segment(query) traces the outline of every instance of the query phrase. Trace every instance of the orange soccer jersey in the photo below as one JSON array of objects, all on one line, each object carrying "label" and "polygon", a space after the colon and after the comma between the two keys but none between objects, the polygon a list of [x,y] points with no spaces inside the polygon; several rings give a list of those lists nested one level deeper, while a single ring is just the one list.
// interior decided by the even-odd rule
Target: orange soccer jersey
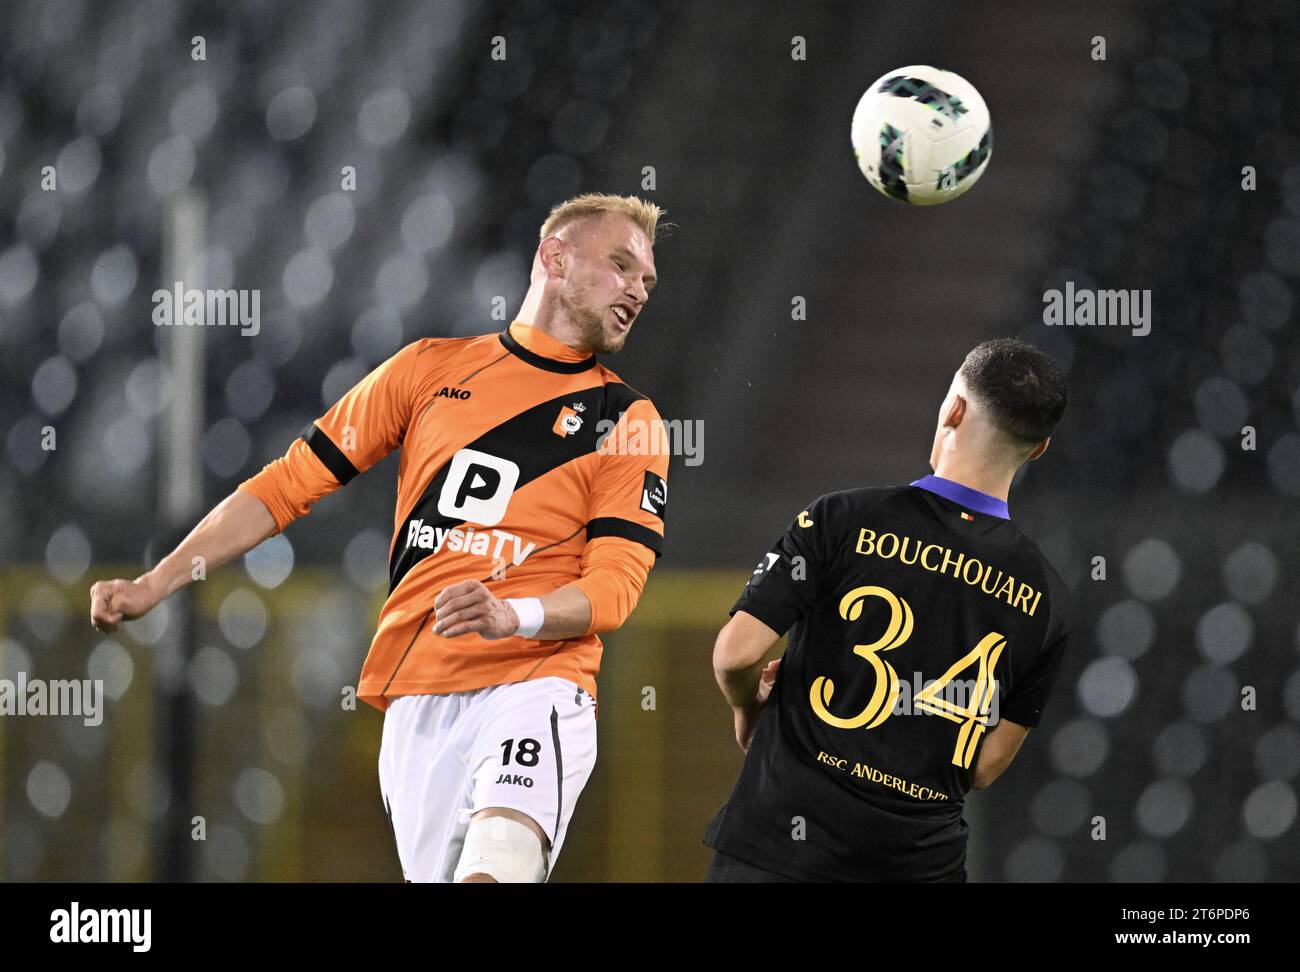
[{"label": "orange soccer jersey", "polygon": [[[468,338],[428,338],[414,341],[378,367],[294,441],[287,453],[238,487],[264,502],[281,531],[323,497],[401,446],[398,489],[390,558],[390,587],[360,679],[358,697],[383,710],[393,696],[455,692],[549,676],[564,676],[594,695],[602,647],[596,632],[615,629],[632,610],[662,544],[667,493],[668,444],[656,407],[601,364],[520,321],[503,332]],[[445,587],[467,579],[479,579],[498,597],[539,596],[575,582],[592,604],[592,622],[586,635],[560,642],[514,637],[488,641],[475,632],[449,639],[432,633],[434,599]]]}]

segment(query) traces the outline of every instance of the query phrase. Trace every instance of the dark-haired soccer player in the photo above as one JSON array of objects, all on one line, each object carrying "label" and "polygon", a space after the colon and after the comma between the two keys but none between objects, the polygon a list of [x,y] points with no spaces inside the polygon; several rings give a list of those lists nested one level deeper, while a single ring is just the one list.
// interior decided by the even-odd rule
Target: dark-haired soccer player
[{"label": "dark-haired soccer player", "polygon": [[97,582],[91,589],[91,622],[103,631],[142,614],[191,579],[191,558],[201,555],[210,569],[232,560],[309,512],[313,504],[401,448],[389,590],[359,683],[357,696],[385,712],[379,767],[380,785],[405,873],[411,881],[542,882],[561,850],[568,822],[596,758],[595,693],[602,648],[598,633],[618,629],[634,607],[662,545],[667,497],[668,443],[655,406],[594,357],[621,350],[656,281],[652,249],[661,209],[638,198],[588,193],[557,206],[542,225],[528,292],[515,322],[501,332],[461,338],[423,338],[406,346],[364,378],[275,460],[209,513],[177,549],[141,578]]},{"label": "dark-haired soccer player", "polygon": [[[748,755],[730,799],[709,825],[706,841],[716,852],[708,880],[721,882],[802,881],[964,881],[968,828],[961,813],[967,791],[987,787],[1009,766],[1030,728],[1037,725],[1056,677],[1067,638],[1067,590],[1061,578],[1009,518],[1006,498],[1018,467],[1043,454],[1067,404],[1064,376],[1048,356],[1022,341],[996,340],[979,345],[966,356],[941,407],[929,463],[935,472],[907,486],[856,489],[824,494],[803,511],[760,562],[717,638],[713,659],[716,679],[734,711],[736,739]],[[762,659],[788,629],[791,635],[784,657],[763,667]]]}]

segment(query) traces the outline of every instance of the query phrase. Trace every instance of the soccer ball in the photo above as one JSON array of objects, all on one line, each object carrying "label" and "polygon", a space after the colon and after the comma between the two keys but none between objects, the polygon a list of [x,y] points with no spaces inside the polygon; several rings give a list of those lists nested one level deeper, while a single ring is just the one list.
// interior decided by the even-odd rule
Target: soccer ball
[{"label": "soccer ball", "polygon": [[977,89],[957,74],[928,66],[908,66],[890,72],[873,83],[858,103],[852,121],[851,138],[860,170],[875,188],[891,198],[916,205],[933,205],[947,202],[964,194],[977,182],[987,166],[992,153],[992,128],[988,110]]}]

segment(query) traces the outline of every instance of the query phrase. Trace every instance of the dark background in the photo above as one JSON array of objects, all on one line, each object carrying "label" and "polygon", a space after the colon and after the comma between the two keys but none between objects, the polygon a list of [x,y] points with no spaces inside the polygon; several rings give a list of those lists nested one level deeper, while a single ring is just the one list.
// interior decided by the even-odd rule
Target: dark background
[{"label": "dark background", "polygon": [[[85,623],[91,582],[140,573],[165,526],[158,514],[162,422],[182,396],[203,402],[204,510],[271,459],[358,378],[411,339],[501,330],[492,302],[517,310],[540,223],[552,205],[582,190],[641,194],[665,207],[676,228],[655,246],[660,284],[623,353],[607,362],[671,419],[704,422],[704,463],[673,459],[666,550],[630,623],[605,641],[598,766],[576,815],[556,880],[699,880],[707,863],[702,828],[730,789],[740,758],[708,665],[712,639],[753,563],[808,500],[830,490],[907,481],[924,472],[939,403],[965,351],[988,336],[1017,335],[1050,351],[1069,369],[1072,405],[1047,455],[1017,480],[1011,510],[1074,589],[1073,643],[1045,719],[997,786],[968,799],[973,880],[1262,881],[1300,876],[1296,790],[1300,767],[1300,349],[1293,306],[1300,258],[1300,6],[1284,2],[709,4],[636,2],[90,3],[9,0],[0,11],[0,661],[5,677],[104,678],[110,697],[105,723],[0,716],[0,877],[6,880],[391,880],[401,878],[377,792],[378,712],[340,708],[341,687],[355,683],[382,599],[396,459],[390,458],[245,560],[196,585],[193,611],[177,601],[106,639]],[[995,125],[993,159],[978,185],[957,203],[921,210],[879,196],[858,173],[847,138],[853,108],[870,81],[914,62],[954,69],[982,91]],[[166,207],[182,192],[205,201],[207,286],[261,289],[261,334],[209,329],[205,387],[185,387],[168,376],[149,295],[164,282]],[[1152,330],[1049,328],[1041,321],[1043,292],[1071,280],[1078,286],[1152,290]],[[204,817],[208,839],[176,850],[194,815]],[[189,656],[175,642],[187,616],[195,628]],[[344,165],[357,168],[356,191],[339,191]],[[40,188],[45,165],[58,171],[57,191]],[[193,36],[206,38],[206,61],[191,60]],[[792,37],[806,39],[807,60],[791,59]],[[794,297],[806,298],[807,320],[790,319]]]}]

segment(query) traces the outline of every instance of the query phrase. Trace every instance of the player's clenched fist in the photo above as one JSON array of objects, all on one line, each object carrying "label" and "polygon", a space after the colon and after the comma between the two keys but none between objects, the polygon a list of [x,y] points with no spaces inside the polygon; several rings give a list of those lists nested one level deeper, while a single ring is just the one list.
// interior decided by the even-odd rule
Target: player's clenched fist
[{"label": "player's clenched fist", "polygon": [[91,623],[97,630],[107,633],[115,631],[122,621],[135,619],[146,613],[156,605],[158,598],[152,587],[142,579],[134,580],[114,579],[95,583],[90,590],[91,602]]},{"label": "player's clenched fist", "polygon": [[497,639],[511,636],[519,629],[520,619],[511,605],[493,595],[480,580],[467,580],[444,588],[434,601],[436,620],[433,633],[449,638],[477,631],[485,639]]}]

